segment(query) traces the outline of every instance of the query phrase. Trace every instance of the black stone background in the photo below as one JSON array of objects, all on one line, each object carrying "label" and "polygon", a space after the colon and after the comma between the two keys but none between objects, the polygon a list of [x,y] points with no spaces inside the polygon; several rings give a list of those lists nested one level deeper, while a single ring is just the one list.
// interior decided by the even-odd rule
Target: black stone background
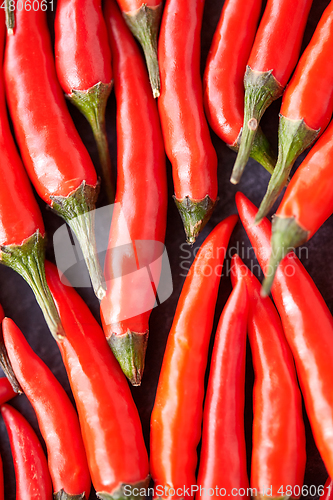
[{"label": "black stone background", "polygon": [[[150,323],[150,338],[147,351],[145,371],[141,387],[131,389],[140,414],[147,446],[149,445],[149,422],[165,346],[179,295],[184,279],[182,264],[188,267],[186,248],[193,256],[195,251],[216,224],[227,216],[236,212],[234,197],[237,190],[242,190],[257,206],[263,196],[270,176],[254,160],[250,160],[239,185],[235,186],[228,183],[235,155],[212,131],[212,139],[219,158],[218,174],[219,178],[219,202],[211,219],[192,248],[186,245],[181,221],[171,197],[172,193],[171,167],[168,162],[169,202],[166,246],[171,265],[174,291],[168,300],[153,310]],[[73,401],[64,367],[56,344],[50,334],[29,287],[18,274],[4,266],[0,266],[0,301],[7,316],[12,318],[23,331],[31,346],[49,367],[64,387]],[[333,269],[332,249],[333,241],[333,221],[332,216],[306,246],[308,252],[302,251],[302,261],[318,287],[333,314],[333,291],[332,287]],[[232,236],[220,288],[216,311],[215,326],[232,287],[227,274],[231,254],[237,250],[248,266],[256,264],[255,256],[242,225],[238,223]],[[327,474],[315,445],[304,409],[307,440],[307,461],[304,485],[324,485]],[[202,66],[203,70],[213,34],[223,5],[221,0],[206,0],[202,32]],[[7,500],[15,500],[15,484],[13,467],[7,435],[3,422],[0,418],[0,452],[4,463],[5,495]],[[250,351],[248,347],[246,379],[246,396],[245,423],[249,470],[250,472],[253,373]],[[76,109],[69,104],[70,113],[98,169],[97,150],[88,124]],[[277,150],[277,138],[278,116],[281,100],[277,100],[267,111],[262,121],[262,126],[273,147]],[[112,92],[107,109],[107,130],[113,165],[116,166],[115,98]],[[48,234],[47,258],[53,260],[52,237],[54,231],[62,225],[62,220],[45,208],[45,203],[39,200]],[[329,0],[314,0],[303,42],[303,49],[308,43],[324,9],[329,4]],[[22,412],[40,437],[35,415],[25,395],[14,399],[12,404]],[[86,301],[95,317],[99,320],[99,304],[90,288],[79,288],[78,292]],[[98,206],[106,205],[106,198],[102,188]],[[49,10],[48,15],[52,34],[53,13]],[[90,500],[96,499],[96,494],[92,491]],[[296,161],[297,167],[306,154]]]}]

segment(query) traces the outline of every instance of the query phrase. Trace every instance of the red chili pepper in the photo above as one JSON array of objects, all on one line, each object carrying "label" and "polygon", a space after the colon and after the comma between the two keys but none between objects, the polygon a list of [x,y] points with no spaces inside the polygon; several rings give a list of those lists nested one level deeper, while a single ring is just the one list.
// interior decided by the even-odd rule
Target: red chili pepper
[{"label": "red chili pepper", "polygon": [[9,381],[6,377],[2,377],[1,379],[0,377],[0,405],[4,404],[5,403],[17,395],[17,394],[12,387],[11,383]]},{"label": "red chili pepper", "polygon": [[96,173],[88,153],[82,143],[69,114],[61,88],[57,81],[51,45],[46,20],[46,13],[40,6],[38,10],[16,9],[16,25],[14,35],[8,35],[5,53],[4,71],[8,102],[15,131],[24,163],[31,181],[41,198],[66,220],[77,237],[87,264],[96,295],[101,299],[104,295],[103,276],[98,260],[94,232],[94,211],[98,190]]},{"label": "red chili pepper", "polygon": [[115,90],[117,102],[117,129],[118,171],[116,201],[114,208],[105,265],[105,273],[107,285],[107,293],[101,304],[101,315],[105,334],[111,347],[123,370],[134,386],[140,384],[144,366],[144,360],[148,336],[148,320],[156,299],[156,291],[146,268],[155,267],[155,278],[160,275],[156,268],[163,252],[166,223],[167,201],[167,189],[164,147],[156,104],[152,96],[146,70],[136,43],[122,18],[115,1],[109,0],[105,5],[105,16],[113,55]]},{"label": "red chili pepper", "polygon": [[83,443],[77,415],[65,391],[49,369],[32,350],[19,329],[11,319],[5,318],[2,323],[4,341],[13,370],[25,394],[35,410],[40,430],[47,447],[48,463],[53,485],[55,500],[73,500],[88,499],[90,490],[90,477]]},{"label": "red chili pepper", "polygon": [[[272,288],[273,297],[282,321],[283,328],[288,342],[294,357],[298,377],[315,441],[329,474],[333,477],[333,402],[332,379],[333,355],[333,319],[321,295],[310,277],[296,256],[291,252],[283,260],[278,268]],[[269,266],[271,226],[266,218],[258,225],[253,224],[257,211],[256,207],[241,193],[237,193],[236,201],[240,216],[265,275],[272,271]]]},{"label": "red chili pepper", "polygon": [[146,61],[152,90],[154,98],[160,97],[160,80],[158,59],[157,52],[157,41],[158,31],[162,13],[163,5],[163,1],[159,0],[147,0],[143,2],[142,0],[117,0],[125,20],[132,33],[139,41],[143,49]]},{"label": "red chili pepper", "polygon": [[232,257],[231,277],[233,283],[246,283],[249,299],[248,333],[252,352],[252,357],[255,374],[255,381],[253,398],[254,404],[251,473],[251,488],[255,489],[254,497],[267,498],[281,497],[281,486],[288,486],[293,493],[292,497],[298,497],[297,491],[301,492],[304,476],[306,459],[305,440],[305,433],[302,412],[302,400],[298,385],[293,358],[285,337],[279,316],[271,300],[260,296],[260,283],[236,254]]},{"label": "red chili pepper", "polygon": [[[78,410],[83,438],[87,454],[92,481],[99,498],[106,500],[113,498],[134,498],[133,496],[124,494],[125,485],[131,488],[147,487],[149,482],[149,470],[147,453],[143,439],[140,420],[125,377],[109,348],[102,330],[83,301],[73,288],[67,283],[61,284],[56,267],[46,262],[47,279],[66,331],[66,338],[58,344],[62,355]],[[138,494],[136,498],[142,498]]]},{"label": "red chili pepper", "polygon": [[[222,490],[224,496],[234,496],[235,491],[239,493],[236,498],[249,498],[248,489],[249,483],[247,475],[245,435],[244,430],[245,372],[246,336],[248,305],[248,296],[245,282],[239,281],[230,296],[223,310],[216,332],[204,409],[202,439],[202,444],[198,477],[198,485],[201,493],[196,495],[197,499],[206,496],[213,499],[219,498]],[[241,496],[240,489],[245,490],[245,495]]]},{"label": "red chili pepper", "polygon": [[[238,151],[241,138],[244,115],[244,75],[255,35],[262,4],[262,0],[227,0],[224,4],[208,56],[204,76],[204,104],[208,120],[215,133],[233,150]],[[252,146],[250,156],[260,163],[272,174],[276,160],[271,153],[269,144],[260,127],[259,127]]]},{"label": "red chili pepper", "polygon": [[322,496],[320,496],[321,500],[330,500],[333,494],[333,481],[329,476],[324,486],[324,492]]},{"label": "red chili pepper", "polygon": [[167,0],[163,16],[159,40],[159,57],[161,81],[161,95],[158,102],[162,128],[165,144],[166,152],[172,164],[175,194],[174,198],[178,209],[182,218],[188,242],[192,244],[210,217],[217,200],[217,159],[215,150],[212,144],[207,123],[204,114],[201,79],[200,74],[200,34],[204,3],[204,0]]},{"label": "red chili pepper", "polygon": [[240,147],[231,178],[231,183],[238,183],[248,160],[254,139],[262,116],[267,108],[273,101],[281,96],[285,87],[298,60],[304,31],[311,6],[313,0],[297,0],[293,2],[286,0],[268,0],[263,16],[258,29],[249,59],[244,79],[245,91],[244,121]]},{"label": "red chili pepper", "polygon": [[314,142],[318,135],[324,131],[330,121],[333,110],[333,67],[327,62],[333,51],[333,2],[331,2],[324,12],[318,24],[315,32],[310,42],[299,61],[292,79],[283,97],[280,116],[279,129],[279,154],[277,164],[264,197],[261,203],[256,220],[257,224],[270,210],[286,183],[293,164],[299,155]]},{"label": "red chili pepper", "polygon": [[162,498],[191,496],[183,490],[196,484],[195,474],[197,459],[196,449],[200,440],[202,415],[202,407],[204,395],[204,379],[209,345],[220,278],[227,245],[232,231],[237,221],[237,216],[230,216],[218,225],[208,236],[198,252],[185,281],[178,303],[172,326],[169,335],[159,380],[151,421],[151,434],[150,455],[151,473],[156,485],[164,489],[157,494]]},{"label": "red chili pepper", "polygon": [[92,129],[96,141],[103,174],[103,178],[110,203],[114,203],[114,188],[112,180],[113,177],[105,125],[105,109],[112,87],[112,79],[111,56],[106,28],[101,5],[101,0],[86,1],[78,0],[58,0],[55,21],[55,58],[57,75],[61,86],[69,100],[81,111],[88,121]]},{"label": "red chili pepper", "polygon": [[35,433],[32,428],[23,416],[16,410],[7,404],[1,407],[1,414],[4,420],[8,434],[13,458],[16,481],[16,499],[19,500],[27,499],[32,500],[52,500],[52,484],[46,458],[41,445]]}]

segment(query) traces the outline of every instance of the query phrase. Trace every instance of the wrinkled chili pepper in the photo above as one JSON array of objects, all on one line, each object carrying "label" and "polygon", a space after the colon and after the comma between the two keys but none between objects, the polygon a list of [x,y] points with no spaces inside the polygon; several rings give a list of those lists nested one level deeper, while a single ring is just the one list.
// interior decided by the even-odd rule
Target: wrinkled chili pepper
[{"label": "wrinkled chili pepper", "polygon": [[56,69],[59,81],[68,99],[81,111],[88,121],[92,129],[97,145],[103,175],[103,179],[110,204],[114,202],[114,190],[112,169],[105,126],[105,111],[108,98],[112,88],[112,79],[111,56],[106,28],[101,5],[101,0],[86,1],[78,0],[58,0],[55,19],[55,55]]},{"label": "wrinkled chili pepper", "polygon": [[[285,334],[295,361],[296,369],[307,412],[316,444],[329,474],[333,477],[333,400],[332,381],[333,359],[333,319],[319,291],[306,271],[294,253],[290,252],[282,261],[278,267],[272,289],[272,294],[280,316]],[[241,193],[237,193],[236,201],[240,216],[265,275],[272,271],[269,266],[271,226],[266,218],[258,225],[253,224],[257,211],[256,207]]]},{"label": "wrinkled chili pepper", "polygon": [[65,391],[49,369],[32,350],[19,329],[11,319],[5,318],[2,323],[4,341],[13,370],[21,387],[35,410],[40,430],[47,447],[48,463],[50,473],[52,480],[55,500],[71,500],[88,499],[91,485],[86,456],[77,415]]},{"label": "wrinkled chili pepper", "polygon": [[[105,2],[105,15],[113,56],[115,91],[117,103],[117,141],[118,169],[116,202],[113,213],[105,264],[105,274],[107,285],[107,293],[101,304],[101,314],[104,331],[110,345],[124,372],[133,385],[139,385],[141,381],[148,337],[148,320],[156,300],[156,289],[151,286],[158,282],[161,257],[163,252],[166,223],[167,201],[167,189],[164,147],[156,104],[151,93],[148,77],[139,49],[124,21],[115,1],[110,0]],[[154,278],[148,275],[147,269],[153,269]]]},{"label": "wrinkled chili pepper", "polygon": [[264,13],[259,26],[248,62],[244,78],[245,92],[244,117],[243,128],[239,150],[230,180],[234,184],[238,183],[248,160],[254,139],[262,116],[267,108],[273,101],[281,96],[286,85],[297,62],[300,50],[305,27],[311,6],[313,0],[297,0],[293,2],[286,0],[268,0]]},{"label": "wrinkled chili pepper", "polygon": [[[284,334],[280,318],[272,302],[268,297],[262,298],[260,294],[261,284],[243,263],[238,255],[234,255],[232,259],[231,276],[233,284],[241,282],[246,283],[249,299],[248,333],[251,347],[255,378],[253,400],[254,409],[252,439],[251,484],[256,493],[252,496],[259,498],[281,497],[281,485],[289,485],[292,492],[301,491],[303,484],[306,460],[305,439],[305,432],[302,414],[302,401],[299,389],[292,355]],[[267,491],[261,491],[266,484]]]},{"label": "wrinkled chili pepper", "polygon": [[[58,343],[67,372],[77,407],[93,485],[99,498],[106,500],[113,498],[134,500],[142,497],[129,494],[133,488],[147,487],[149,482],[148,458],[142,434],[140,419],[125,377],[109,348],[102,330],[83,301],[73,288],[66,284],[61,283],[56,266],[46,262],[47,280],[64,325],[66,337],[63,341]],[[129,491],[124,492],[125,485],[129,486]]]},{"label": "wrinkled chili pepper", "polygon": [[160,97],[160,80],[158,59],[157,52],[157,36],[163,8],[163,1],[159,0],[147,0],[143,2],[142,0],[117,0],[125,20],[132,33],[139,41],[143,49],[148,69],[150,82],[154,98]]},{"label": "wrinkled chili pepper", "polygon": [[[247,493],[249,484],[247,473],[244,422],[245,374],[246,334],[248,306],[248,296],[245,282],[239,281],[230,296],[223,310],[216,332],[204,409],[202,439],[202,444],[198,477],[198,485],[212,499],[217,499],[220,495],[216,490],[216,486],[227,496],[233,496],[234,490],[239,491],[242,487]],[[196,495],[197,499],[203,497],[201,493]],[[249,498],[248,492],[243,498]],[[239,500],[242,495],[235,495]],[[211,495],[211,490],[216,493]]]},{"label": "wrinkled chili pepper", "polygon": [[256,221],[257,224],[270,210],[286,183],[293,164],[299,155],[314,142],[318,135],[324,131],[330,121],[333,110],[333,67],[327,62],[333,51],[333,2],[330,3],[323,14],[312,37],[297,66],[293,77],[284,94],[281,108],[279,126],[279,152],[277,164],[264,197],[261,203]]},{"label": "wrinkled chili pepper", "polygon": [[41,445],[34,431],[28,422],[19,412],[9,405],[1,405],[1,414],[4,420],[8,433],[13,459],[16,481],[16,500],[27,498],[34,500],[52,500],[52,484],[46,458]]},{"label": "wrinkled chili pepper", "polygon": [[[227,246],[232,231],[237,221],[237,216],[230,216],[218,225],[208,236],[199,250],[185,280],[167,342],[154,405],[151,418],[151,432],[150,457],[151,473],[156,485],[161,486],[164,492],[162,498],[177,497],[185,496],[176,492],[179,487],[182,491],[196,483],[195,474],[197,459],[196,449],[201,435],[202,408],[204,393],[204,379],[209,345],[220,278]],[[175,488],[175,493],[170,493],[171,488]]]},{"label": "wrinkled chili pepper", "polygon": [[[63,334],[59,317],[47,286],[44,270],[45,246],[45,229],[40,211],[32,191],[31,186],[15,146],[9,125],[3,86],[3,75],[1,70],[0,85],[0,175],[1,179],[0,186],[0,262],[15,270],[25,279],[32,289],[52,334],[55,336]],[[2,59],[5,33],[4,14],[3,9],[0,9],[0,59]]]},{"label": "wrinkled chili pepper", "polygon": [[[224,4],[208,56],[204,76],[204,103],[208,121],[215,132],[231,149],[238,151],[241,138],[244,114],[244,74],[253,43],[261,10],[262,0],[227,0]],[[272,174],[276,160],[271,153],[270,146],[260,127],[259,127],[252,146],[250,156],[260,163]]]},{"label": "wrinkled chili pepper", "polygon": [[188,243],[193,243],[199,233],[210,217],[217,200],[217,156],[211,140],[207,123],[204,114],[201,79],[200,74],[200,34],[204,3],[204,0],[167,0],[163,15],[159,40],[159,56],[161,83],[161,94],[158,103],[166,151],[172,165],[175,194],[174,198],[182,219]]},{"label": "wrinkled chili pepper", "polygon": [[9,108],[21,154],[30,179],[39,195],[55,212],[66,220],[79,241],[90,275],[96,295],[101,299],[104,295],[103,274],[98,261],[94,231],[94,210],[99,188],[96,173],[88,153],[81,140],[69,114],[63,94],[57,79],[51,45],[46,20],[46,14],[41,7],[37,10],[16,9],[16,26],[13,35],[7,35],[4,68],[5,81]]}]

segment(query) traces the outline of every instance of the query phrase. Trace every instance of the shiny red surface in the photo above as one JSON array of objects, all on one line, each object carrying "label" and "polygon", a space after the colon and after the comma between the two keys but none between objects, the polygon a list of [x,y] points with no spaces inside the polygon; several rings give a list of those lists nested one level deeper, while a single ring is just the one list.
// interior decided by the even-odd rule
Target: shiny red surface
[{"label": "shiny red surface", "polygon": [[172,164],[175,195],[178,200],[182,200],[187,196],[194,200],[201,200],[208,194],[212,200],[216,200],[218,187],[217,182],[217,159],[215,150],[212,144],[204,112],[203,105],[202,87],[200,73],[200,35],[204,0],[167,0],[164,9],[161,26],[158,50],[161,84],[161,94],[158,100],[159,110],[166,152]]},{"label": "shiny red surface", "polygon": [[82,433],[93,484],[97,492],[106,492],[111,495],[122,483],[129,484],[144,480],[149,473],[147,453],[143,439],[140,419],[126,380],[108,345],[102,330],[92,315],[88,307],[72,287],[61,283],[56,267],[46,261],[46,277],[67,337],[58,344],[67,372],[79,415]]},{"label": "shiny red surface", "polygon": [[63,488],[68,494],[75,495],[85,493],[88,499],[90,490],[90,477],[83,444],[77,415],[65,391],[49,369],[32,350],[19,329],[11,319],[5,318],[2,323],[4,341],[13,370],[18,381],[28,399],[35,410],[40,430],[47,448],[48,464],[55,494]]},{"label": "shiny red surface", "polygon": [[228,0],[224,2],[221,15],[214,36],[206,64],[204,76],[204,103],[208,121],[217,135],[230,146],[236,143],[243,125],[244,113],[244,76],[248,59],[252,48],[261,9],[262,0]]},{"label": "shiny red surface", "polygon": [[[282,321],[285,334],[295,360],[296,368],[307,412],[316,444],[329,474],[333,477],[333,389],[332,385],[333,365],[333,319],[318,289],[295,255],[292,251],[283,259],[278,268],[272,288],[272,294]],[[260,264],[265,274],[269,272],[268,263],[271,250],[270,244],[271,228],[270,222],[266,218],[258,225],[253,224],[257,209],[242,193],[237,193],[236,201],[240,216]]]},{"label": "shiny red surface", "polygon": [[[2,377],[1,379],[0,377],[0,405],[1,405],[16,396],[16,392],[13,389],[9,381],[6,377]],[[0,316],[0,322],[1,320],[1,314]],[[0,327],[0,332],[1,330],[1,325]]]},{"label": "shiny red surface", "polygon": [[30,425],[20,413],[9,405],[3,405],[1,408],[1,415],[4,420],[8,434],[13,458],[16,480],[16,500],[23,500],[28,498],[32,500],[52,500],[52,485],[47,463],[42,447],[35,433]]},{"label": "shiny red surface", "polygon": [[303,119],[307,126],[315,130],[320,129],[322,133],[327,126],[331,118],[333,110],[333,69],[332,65],[327,63],[333,52],[333,4],[331,1],[323,14],[317,26],[314,34],[309,44],[303,54],[297,66],[294,74],[283,97],[281,109],[281,114],[286,117],[292,120],[298,120]]},{"label": "shiny red surface", "polygon": [[279,498],[281,485],[290,485],[292,492],[297,491],[297,485],[301,489],[303,485],[306,459],[305,438],[305,432],[302,413],[302,402],[292,355],[285,336],[279,316],[270,298],[262,298],[260,294],[261,284],[244,264],[236,253],[232,259],[231,279],[233,283],[246,283],[249,296],[248,334],[251,347],[255,378],[253,397],[254,414],[253,421],[251,475],[251,488],[256,488],[259,494],[265,495],[262,489],[265,485],[271,488],[270,496]]},{"label": "shiny red surface", "polygon": [[[237,221],[237,216],[230,216],[222,222],[211,232],[202,245],[191,267],[184,283],[168,338],[151,419],[150,470],[155,484],[167,489],[189,487],[196,484],[197,446],[200,442],[204,392],[204,380],[210,337],[212,330],[215,306],[225,253],[231,233]],[[171,498],[168,494],[162,498]],[[174,498],[183,497],[175,494]]]},{"label": "shiny red surface", "polygon": [[287,83],[296,64],[298,59],[305,28],[312,2],[312,0],[295,0],[291,2],[290,0],[268,0],[264,13],[259,26],[248,63],[252,70],[263,72],[273,70],[272,74],[280,84],[284,87]]},{"label": "shiny red surface", "polygon": [[[240,281],[231,293],[220,318],[215,337],[208,383],[205,400],[202,437],[202,445],[198,478],[198,484],[208,492],[211,488],[216,494],[209,497],[215,500],[221,496],[215,489],[217,484],[221,492],[225,491],[225,496],[234,496],[238,499],[251,497],[247,494],[243,495],[234,495],[240,488],[244,488],[246,493],[249,486],[247,474],[245,437],[244,432],[245,369],[246,339],[246,333],[248,306],[248,296],[245,282]],[[195,498],[200,499],[202,495],[197,494]]]},{"label": "shiny red surface", "polygon": [[149,7],[156,7],[162,3],[161,0],[147,0],[143,2],[142,0],[116,0],[119,5],[120,9],[124,12],[133,12],[137,10],[144,4],[148,6]]},{"label": "shiny red surface", "polygon": [[71,94],[73,90],[87,90],[99,82],[110,83],[112,79],[111,58],[107,32],[101,6],[101,0],[58,0],[55,21],[55,59],[58,78],[63,89],[66,94]]},{"label": "shiny red surface", "polygon": [[[105,263],[105,274],[108,288],[107,293],[101,304],[101,314],[107,338],[113,333],[122,334],[129,330],[142,333],[148,329],[148,319],[155,302],[155,296],[152,292],[151,281],[144,283],[141,273],[133,273],[130,281],[124,277],[126,273],[137,270],[137,259],[138,246],[143,240],[152,242],[144,256],[147,266],[160,256],[159,250],[162,245],[154,242],[164,242],[166,223],[167,199],[167,191],[164,147],[156,104],[152,94],[145,64],[137,44],[126,25],[114,0],[110,0],[105,3],[105,15],[113,56],[114,81],[117,104],[117,184],[115,204],[109,238],[109,247]],[[138,302],[145,313],[124,319],[124,308],[131,310],[131,303],[137,306]],[[120,254],[111,250],[125,244],[129,245],[128,251]],[[113,280],[114,276],[121,276],[122,279]]]},{"label": "shiny red surface", "polygon": [[90,157],[81,140],[69,114],[61,88],[57,80],[53,56],[46,19],[46,12],[22,9],[15,12],[16,25],[14,35],[8,35],[5,53],[4,71],[7,97],[9,108],[21,154],[29,176],[36,190],[43,200],[51,204],[50,196],[67,196],[72,192],[85,180],[87,184],[95,186],[97,181],[96,173]]}]

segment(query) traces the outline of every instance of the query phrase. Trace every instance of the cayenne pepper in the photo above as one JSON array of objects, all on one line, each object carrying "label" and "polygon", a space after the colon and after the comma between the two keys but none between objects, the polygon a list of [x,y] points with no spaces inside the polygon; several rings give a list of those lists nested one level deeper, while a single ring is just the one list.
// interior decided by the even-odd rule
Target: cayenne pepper
[{"label": "cayenne pepper", "polygon": [[[214,131],[231,149],[238,151],[241,138],[244,114],[244,74],[256,31],[262,4],[262,0],[228,0],[224,2],[218,25],[216,29],[208,56],[204,76],[204,102],[207,118]],[[266,170],[272,174],[276,160],[271,153],[270,146],[260,127],[259,127],[252,146],[250,156],[263,165]]]},{"label": "cayenne pepper", "polygon": [[[104,332],[111,347],[124,372],[133,385],[140,385],[142,376],[149,329],[148,320],[156,300],[156,285],[160,272],[160,266],[164,245],[167,209],[167,188],[164,147],[156,104],[151,93],[147,72],[138,47],[124,21],[114,0],[105,1],[105,17],[113,55],[115,91],[117,103],[117,145],[118,169],[116,202],[114,207],[105,264],[105,274],[107,285],[107,293],[101,304],[101,315]],[[151,269],[152,278],[147,269]]]},{"label": "cayenne pepper", "polygon": [[16,481],[16,499],[19,500],[26,498],[30,500],[53,500],[52,484],[46,458],[41,445],[35,433],[32,428],[26,420],[19,412],[9,405],[1,405],[1,414],[6,426],[8,434],[13,458]]},{"label": "cayenne pepper", "polygon": [[315,141],[319,134],[325,130],[331,118],[333,110],[333,67],[326,64],[333,51],[333,1],[331,1],[320,19],[313,36],[302,56],[297,66],[294,74],[284,94],[281,108],[279,126],[279,152],[277,164],[264,197],[261,203],[256,221],[257,224],[270,210],[286,183],[291,169],[298,156]]},{"label": "cayenne pepper", "polygon": [[200,74],[200,34],[204,3],[204,0],[167,0],[162,20],[159,42],[159,56],[161,83],[161,95],[158,101],[159,110],[166,152],[172,165],[175,195],[174,199],[181,216],[188,242],[193,243],[211,215],[217,200],[218,185],[217,180],[217,156],[211,141],[209,130],[204,113],[201,79]]},{"label": "cayenne pepper", "polygon": [[[295,361],[296,369],[307,412],[316,444],[329,474],[333,477],[333,400],[332,381],[333,359],[333,319],[319,291],[295,254],[290,252],[279,265],[272,288],[272,295],[282,321],[283,328]],[[266,218],[258,225],[254,225],[254,221],[257,211],[256,207],[241,193],[237,193],[236,202],[241,219],[265,275],[272,271],[269,267],[271,225]]]},{"label": "cayenne pepper", "polygon": [[281,96],[286,85],[297,62],[300,50],[305,27],[311,6],[313,0],[297,0],[293,2],[286,0],[268,0],[264,13],[259,26],[248,62],[244,78],[245,92],[244,119],[240,147],[230,180],[233,184],[238,184],[248,159],[260,120],[268,106],[275,100]]},{"label": "cayenne pepper", "polygon": [[9,108],[21,154],[30,179],[39,195],[55,212],[66,220],[79,241],[89,272],[95,293],[101,299],[104,295],[103,274],[98,261],[94,231],[94,210],[99,188],[96,173],[88,153],[81,140],[69,114],[63,94],[57,79],[45,12],[41,8],[37,10],[16,10],[16,26],[13,35],[7,35],[4,66],[5,81]]},{"label": "cayenne pepper", "polygon": [[107,101],[112,89],[112,79],[111,56],[106,28],[101,5],[101,0],[86,1],[78,0],[58,0],[55,19],[55,59],[57,75],[61,86],[67,98],[81,111],[88,121],[92,129],[96,142],[103,175],[103,179],[110,204],[114,202],[114,188],[112,180],[112,169],[105,126],[105,112]]},{"label": "cayenne pepper", "polygon": [[2,377],[1,379],[0,377],[0,406],[8,401],[17,395],[8,379],[6,377]]},{"label": "cayenne pepper", "polygon": [[[163,486],[166,494],[161,497],[170,498],[169,489],[189,488],[196,483],[195,475],[197,460],[196,449],[201,437],[202,406],[204,395],[204,379],[209,345],[220,278],[227,246],[232,231],[237,221],[237,216],[233,215],[221,222],[208,236],[200,248],[190,269],[183,286],[168,339],[164,357],[151,419],[150,463],[152,477],[156,485]],[[174,494],[176,498],[183,495]]]}]

